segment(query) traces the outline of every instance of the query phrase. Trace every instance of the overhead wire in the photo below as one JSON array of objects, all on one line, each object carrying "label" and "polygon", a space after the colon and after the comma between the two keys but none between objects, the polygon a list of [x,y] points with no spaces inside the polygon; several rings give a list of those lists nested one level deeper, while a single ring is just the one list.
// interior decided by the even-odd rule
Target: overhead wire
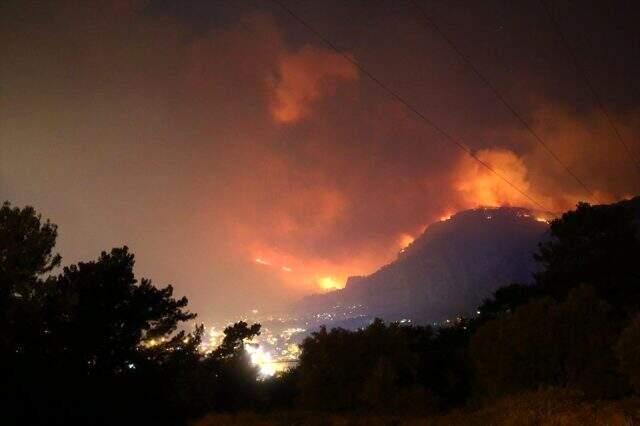
[{"label": "overhead wire", "polygon": [[463,60],[465,64],[487,88],[491,90],[495,96],[516,119],[533,137],[545,150],[565,171],[569,175],[589,194],[596,199],[595,192],[586,185],[584,181],[577,176],[569,166],[565,164],[546,142],[542,138],[515,108],[477,67],[472,62],[469,57],[462,52],[453,41],[437,24],[433,19],[431,19],[422,5],[416,0],[412,0],[412,2],[421,15],[425,22],[439,34],[439,35],[458,56]]},{"label": "overhead wire", "polygon": [[274,3],[303,26],[326,45],[359,70],[364,75],[385,91],[385,92],[441,135],[445,140],[451,143],[464,152],[533,204],[538,207],[544,212],[558,217],[558,212],[554,212],[547,208],[538,201],[499,172],[488,163],[480,158],[469,148],[455,138],[431,119],[421,112],[404,98],[396,92],[365,68],[365,66],[343,51],[334,43],[317,30],[301,17],[279,0],[270,0]]},{"label": "overhead wire", "polygon": [[543,9],[549,19],[552,29],[555,33],[567,52],[578,75],[583,79],[597,106],[602,112],[613,131],[615,136],[623,147],[627,156],[637,172],[640,176],[640,162],[635,156],[630,148],[622,136],[616,124],[599,94],[592,83],[586,71],[581,65],[575,53],[570,44],[564,35],[550,7],[544,0],[540,0]]}]

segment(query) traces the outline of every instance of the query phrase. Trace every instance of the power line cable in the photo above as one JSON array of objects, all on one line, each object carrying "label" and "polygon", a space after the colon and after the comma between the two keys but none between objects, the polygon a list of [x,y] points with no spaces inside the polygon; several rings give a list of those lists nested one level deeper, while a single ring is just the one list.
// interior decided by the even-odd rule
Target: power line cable
[{"label": "power line cable", "polygon": [[308,23],[284,4],[278,0],[270,0],[281,8],[343,58],[350,63],[393,98],[435,130],[449,142],[453,144],[507,184],[528,200],[545,212],[558,217],[558,212],[552,212],[496,170],[489,164],[476,156],[471,149],[467,147],[427,117],[402,97],[390,88],[349,55],[345,53]]},{"label": "power line cable", "polygon": [[595,102],[602,112],[612,129],[614,134],[624,148],[629,159],[640,176],[640,161],[638,161],[620,133],[618,128],[601,98],[590,80],[586,71],[580,64],[576,55],[561,29],[550,8],[544,0],[539,0],[549,19],[552,28],[560,40],[568,54],[577,72],[583,79]]},{"label": "power line cable", "polygon": [[417,8],[428,25],[432,27],[449,46],[464,62],[484,85],[492,91],[494,95],[547,152],[584,190],[595,198],[594,191],[589,188],[558,156],[551,148],[537,133],[522,116],[506,99],[500,92],[478,68],[471,62],[470,58],[461,51],[457,46],[435,22],[434,20],[430,18],[425,9],[419,4],[418,0],[412,0],[413,5]]}]

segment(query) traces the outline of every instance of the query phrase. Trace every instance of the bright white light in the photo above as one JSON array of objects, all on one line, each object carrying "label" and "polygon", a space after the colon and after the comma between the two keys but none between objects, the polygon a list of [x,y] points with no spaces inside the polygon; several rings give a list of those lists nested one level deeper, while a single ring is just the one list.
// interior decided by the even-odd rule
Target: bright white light
[{"label": "bright white light", "polygon": [[265,351],[258,345],[250,344],[245,344],[245,350],[250,356],[251,364],[258,367],[260,376],[264,377],[268,377],[273,376],[276,372],[276,368],[272,356],[269,352]]}]

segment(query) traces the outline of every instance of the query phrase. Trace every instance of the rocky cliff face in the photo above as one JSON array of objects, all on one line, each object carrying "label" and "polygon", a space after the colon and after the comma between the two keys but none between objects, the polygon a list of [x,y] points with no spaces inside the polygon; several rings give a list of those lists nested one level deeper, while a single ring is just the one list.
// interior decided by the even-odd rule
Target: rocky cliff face
[{"label": "rocky cliff face", "polygon": [[533,255],[548,229],[548,224],[536,220],[527,209],[503,207],[499,208],[483,208],[460,212],[448,220],[431,224],[420,237],[398,255],[397,259],[369,276],[353,277],[348,280],[344,289],[324,294],[308,296],[297,307],[307,312],[321,312],[338,305],[344,306],[361,304],[365,306],[367,313],[392,320],[408,317],[421,322],[439,321],[459,315],[473,313],[483,300],[499,287],[514,282],[526,283],[531,282],[535,266]]}]

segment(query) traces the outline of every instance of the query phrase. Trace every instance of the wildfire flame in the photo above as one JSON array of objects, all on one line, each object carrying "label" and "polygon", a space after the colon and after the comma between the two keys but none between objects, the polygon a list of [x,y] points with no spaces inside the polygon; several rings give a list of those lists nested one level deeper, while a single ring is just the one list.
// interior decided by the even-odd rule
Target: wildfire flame
[{"label": "wildfire flame", "polygon": [[450,212],[448,212],[443,215],[439,217],[439,220],[441,221],[445,221],[450,220],[454,213]]},{"label": "wildfire flame", "polygon": [[331,276],[323,276],[325,277],[320,277],[317,281],[317,282],[321,289],[326,290],[326,291],[338,289],[342,287],[338,282],[336,279]]},{"label": "wildfire flame", "polygon": [[[264,240],[256,239],[253,232],[246,232],[245,236],[251,235],[251,240],[246,241],[245,251],[256,264],[265,266],[265,273],[273,273],[285,285],[299,290],[305,288],[307,292],[336,290],[344,287],[349,276],[369,274],[407,249],[427,226],[408,228],[381,242],[375,249],[351,252],[344,258],[327,258],[307,253],[294,253],[287,246],[288,235],[303,232],[302,236],[312,242],[324,227],[331,227],[347,212],[348,203],[341,192],[325,190],[318,193],[319,207],[310,226],[301,228],[293,216],[285,215],[283,219],[276,215],[273,228],[276,236],[287,236],[282,243],[275,239],[276,248]],[[495,174],[466,157],[461,157],[452,171],[452,196],[450,202],[432,216],[424,218],[425,223],[449,220],[456,212],[472,208],[517,205],[537,209],[529,214],[531,218],[546,223],[551,219]],[[506,149],[483,149],[474,154],[526,192],[530,190],[529,173],[523,159],[515,153]],[[551,207],[550,200],[539,194],[532,194],[536,199]],[[286,207],[296,210],[297,203]]]},{"label": "wildfire flame", "polygon": [[401,249],[403,250],[407,248],[413,242],[415,238],[407,233],[404,233],[400,235],[399,240],[399,244]]}]

